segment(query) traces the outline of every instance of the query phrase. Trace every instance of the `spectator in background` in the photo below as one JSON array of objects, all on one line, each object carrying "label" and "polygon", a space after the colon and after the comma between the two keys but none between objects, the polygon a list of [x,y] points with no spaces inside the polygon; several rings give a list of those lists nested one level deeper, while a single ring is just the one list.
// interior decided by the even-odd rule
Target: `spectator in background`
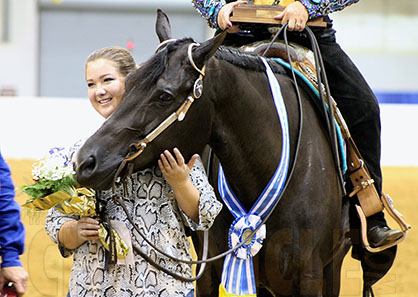
[{"label": "spectator in background", "polygon": [[10,282],[12,282],[17,292],[18,296],[22,296],[26,291],[28,276],[18,256],[24,253],[24,245],[25,231],[23,225],[20,220],[20,210],[19,206],[14,199],[15,195],[14,185],[11,176],[9,167],[0,152],[0,253],[1,259],[0,282],[0,290]]}]

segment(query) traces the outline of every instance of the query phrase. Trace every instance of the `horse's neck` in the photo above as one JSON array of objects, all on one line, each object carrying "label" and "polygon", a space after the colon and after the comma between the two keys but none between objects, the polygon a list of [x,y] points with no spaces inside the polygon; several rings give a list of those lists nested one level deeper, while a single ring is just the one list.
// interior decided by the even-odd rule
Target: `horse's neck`
[{"label": "horse's neck", "polygon": [[219,71],[209,71],[215,74],[210,76],[205,86],[205,92],[209,86],[212,90],[208,91],[215,106],[215,116],[210,144],[221,162],[226,177],[234,192],[244,203],[248,201],[247,210],[264,188],[272,176],[280,160],[281,144],[280,129],[280,125],[271,96],[270,88],[264,73],[245,70],[222,61],[218,61]]}]

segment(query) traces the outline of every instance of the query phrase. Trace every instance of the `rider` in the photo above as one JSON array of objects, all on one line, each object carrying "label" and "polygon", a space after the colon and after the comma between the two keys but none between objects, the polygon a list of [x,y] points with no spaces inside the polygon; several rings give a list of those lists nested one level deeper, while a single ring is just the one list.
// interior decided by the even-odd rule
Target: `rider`
[{"label": "rider", "polygon": [[[347,55],[336,42],[335,31],[332,27],[332,21],[327,14],[343,9],[358,0],[341,1],[333,0],[282,0],[287,6],[275,19],[281,20],[282,25],[287,23],[289,31],[294,31],[289,34],[289,40],[310,48],[309,40],[303,32],[309,19],[323,17],[326,27],[315,27],[311,28],[317,40],[324,63],[329,83],[330,91],[338,106],[347,124],[351,134],[368,168],[379,196],[381,196],[382,186],[382,175],[380,165],[381,144],[380,139],[381,130],[379,105],[374,94],[358,69]],[[231,23],[230,18],[233,8],[240,4],[245,4],[247,1],[215,0],[192,0],[193,4],[202,17],[206,19],[210,27],[220,30],[227,30],[228,34],[223,44],[233,46],[239,46],[257,41],[271,39],[272,35],[266,25],[254,25],[241,31],[239,26]],[[367,233],[368,239],[372,247],[382,246],[398,239],[402,236],[402,231],[390,229],[387,225],[383,212],[379,212],[367,218],[368,229]]]}]

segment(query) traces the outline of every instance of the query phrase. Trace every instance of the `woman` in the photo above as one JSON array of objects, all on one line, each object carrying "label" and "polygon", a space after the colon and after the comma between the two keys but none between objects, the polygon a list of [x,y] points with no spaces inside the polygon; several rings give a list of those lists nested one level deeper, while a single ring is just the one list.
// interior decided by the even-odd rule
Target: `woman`
[{"label": "woman", "polygon": [[[127,178],[127,192],[123,199],[135,223],[148,238],[161,249],[177,258],[191,260],[189,241],[185,233],[186,226],[193,230],[204,230],[210,227],[222,206],[216,199],[212,188],[208,182],[201,160],[196,154],[186,164],[179,150],[175,148],[172,155],[167,149],[161,155],[157,166],[138,172]],[[93,218],[64,215],[52,208],[46,219],[46,230],[51,239],[58,244],[61,254],[66,258],[74,253],[74,261],[70,279],[68,296],[194,296],[193,283],[180,281],[155,268],[135,252],[131,253],[122,264],[112,264],[106,268],[104,247],[98,240],[99,222]],[[95,51],[88,57],[85,70],[89,99],[94,109],[105,118],[109,117],[120,103],[123,98],[125,79],[129,72],[137,68],[129,50],[118,47],[109,47]],[[157,254],[137,233],[127,219],[121,207],[110,198],[110,191],[104,191],[99,194],[107,200],[106,213],[112,224],[118,231],[126,242],[139,248],[160,264],[172,271],[187,277],[192,275],[191,265],[175,262]]]}]

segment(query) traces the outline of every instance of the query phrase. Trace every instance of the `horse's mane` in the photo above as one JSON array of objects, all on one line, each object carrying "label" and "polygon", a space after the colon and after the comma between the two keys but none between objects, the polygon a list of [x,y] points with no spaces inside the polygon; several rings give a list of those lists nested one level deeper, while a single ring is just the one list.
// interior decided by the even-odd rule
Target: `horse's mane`
[{"label": "horse's mane", "polygon": [[[190,38],[183,38],[170,43],[164,48],[155,54],[148,60],[139,66],[139,69],[129,75],[126,81],[126,88],[130,90],[135,82],[140,82],[138,87],[148,87],[154,83],[162,74],[167,69],[168,54],[176,50],[185,43],[195,42]],[[227,62],[241,68],[259,72],[265,72],[265,67],[257,54],[249,52],[245,52],[239,49],[230,47],[220,46],[215,54],[216,58]],[[280,73],[285,74],[285,70],[277,63],[269,63],[272,70],[276,73]]]},{"label": "horse's mane", "polygon": [[130,73],[126,79],[126,89],[130,89],[134,87],[138,84],[138,86],[142,88],[144,87],[151,86],[161,75],[165,70],[167,66],[167,58],[166,49],[155,54],[148,60],[142,64],[140,64],[138,68],[134,72]]},{"label": "horse's mane", "polygon": [[[214,56],[218,59],[228,62],[238,67],[254,71],[261,72],[265,72],[265,67],[261,60],[259,55],[251,52],[246,52],[237,48],[222,46],[218,48],[218,49]],[[273,72],[278,73],[285,74],[286,72],[280,64],[276,63],[270,63],[269,64],[273,71]]]}]

